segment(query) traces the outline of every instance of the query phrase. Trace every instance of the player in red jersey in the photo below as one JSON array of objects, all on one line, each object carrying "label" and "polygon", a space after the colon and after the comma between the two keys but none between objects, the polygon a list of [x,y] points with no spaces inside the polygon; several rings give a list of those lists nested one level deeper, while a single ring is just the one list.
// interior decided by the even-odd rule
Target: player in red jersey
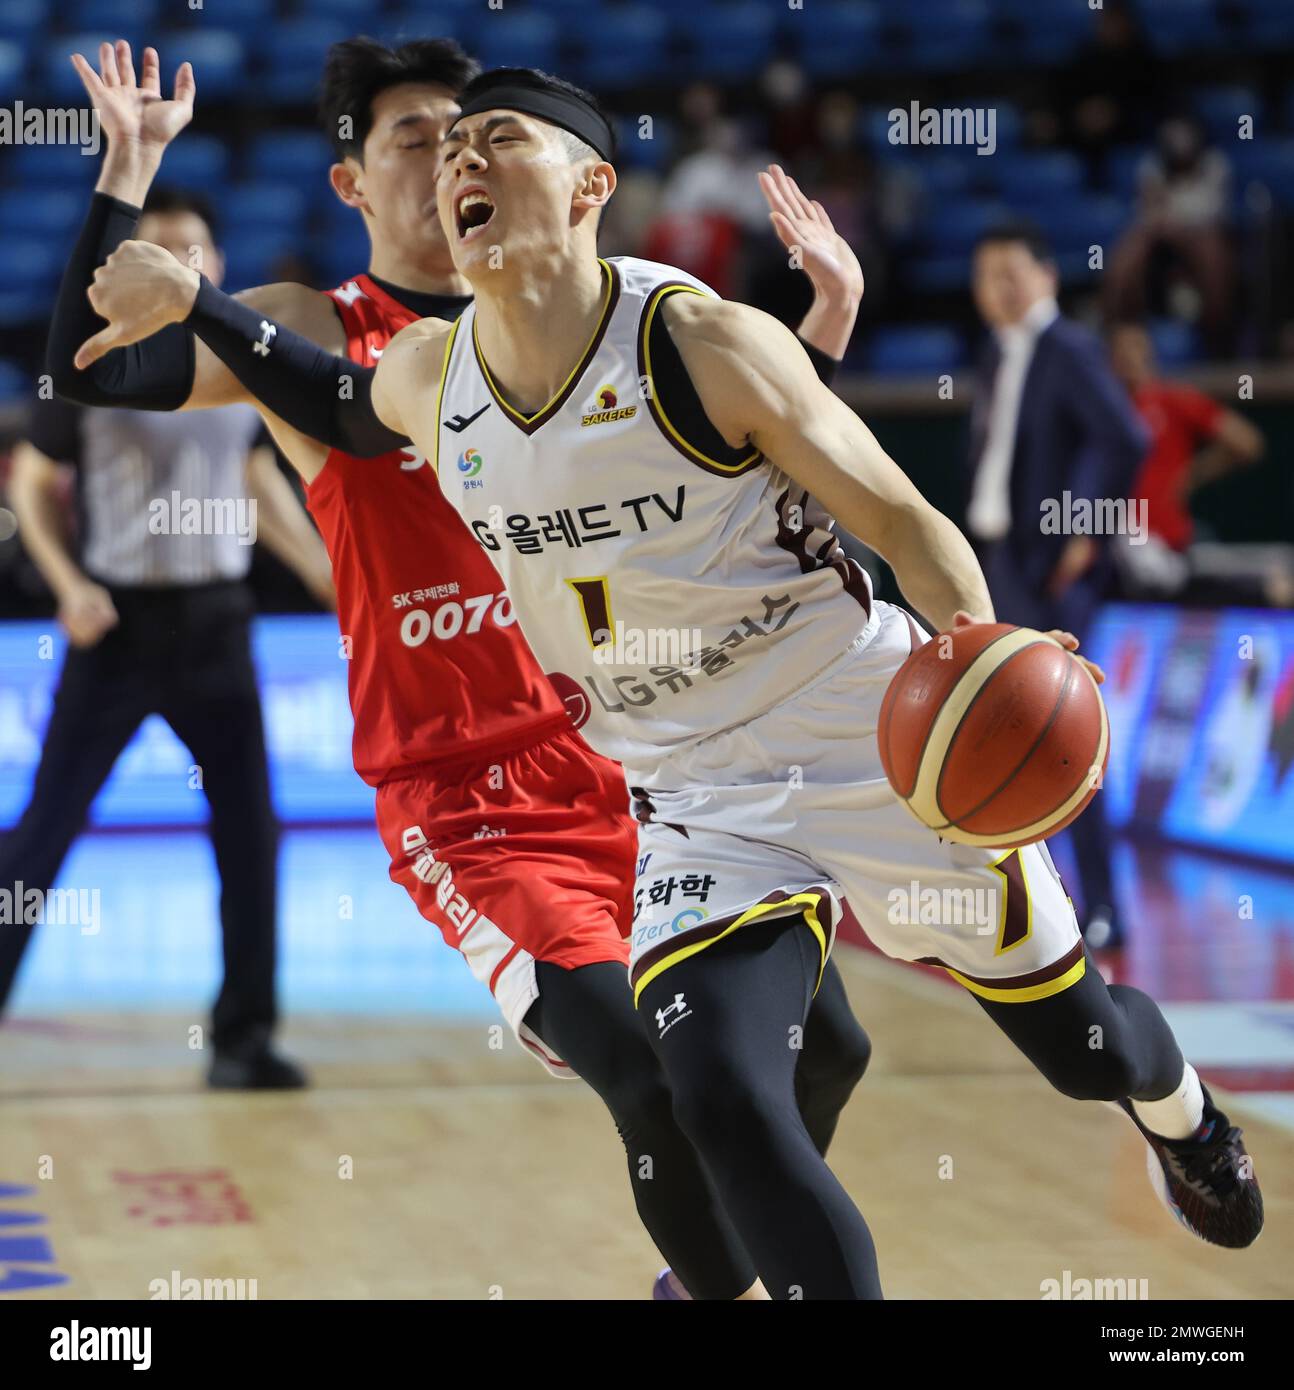
[{"label": "player in red jersey", "polygon": [[[556,1075],[580,1074],[607,1102],[627,1147],[637,1207],[649,1232],[693,1296],[762,1296],[762,1289],[690,1146],[674,1123],[668,1091],[633,1007],[625,972],[636,840],[621,769],[588,749],[516,627],[498,574],[447,502],[425,460],[410,451],[362,461],[328,449],[267,414],[267,425],[307,485],[308,503],[331,554],[354,717],[355,768],[377,791],[377,819],[396,879],[489,988],[522,1042]],[[330,180],[339,198],[363,214],[373,245],[369,271],[324,294],[293,283],[249,291],[241,298],[324,346],[371,367],[399,329],[422,317],[456,317],[469,298],[452,266],[435,204],[436,159],[441,138],[458,111],[453,96],[476,69],[455,44],[433,39],[392,51],[365,39],[334,48],[325,75],[324,115],[340,149]],[[102,47],[99,73],[76,59],[110,141],[91,216],[68,271],[51,333],[51,365],[59,393],[103,405],[193,409],[252,399],[212,353],[186,333],[169,331],[84,373],[71,369],[71,352],[98,324],[83,297],[90,273],[133,229],[133,218],[168,144],[191,119],[195,83],[187,64],[179,70],[174,101],[161,100],[157,54],[147,49],[137,85],[127,44]],[[778,177],[765,184],[778,233],[801,247],[819,292],[804,328],[822,357],[842,355],[857,307],[850,252],[792,185]],[[825,1150],[840,1110],[866,1064],[868,1046],[834,973],[823,982],[799,1066],[801,1112],[815,1143]],[[462,421],[462,469],[471,469],[471,420]]]}]

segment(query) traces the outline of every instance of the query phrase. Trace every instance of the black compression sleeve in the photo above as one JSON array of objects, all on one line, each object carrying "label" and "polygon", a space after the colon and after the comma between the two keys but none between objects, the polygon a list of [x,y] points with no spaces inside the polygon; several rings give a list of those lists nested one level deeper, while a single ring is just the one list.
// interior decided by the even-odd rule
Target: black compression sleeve
[{"label": "black compression sleeve", "polygon": [[819,378],[824,385],[831,386],[840,363],[828,354],[815,346],[798,333],[798,339],[810,359]]},{"label": "black compression sleeve", "polygon": [[372,406],[371,389],[376,371],[332,354],[219,291],[203,276],[187,325],[203,340],[257,400],[297,430],[355,457],[374,457],[408,444],[408,438],[384,426]]},{"label": "black compression sleeve", "polygon": [[97,192],[80,235],[63,275],[48,338],[47,369],[57,393],[80,404],[139,408],[168,411],[178,409],[190,397],[194,376],[194,351],[192,335],[182,324],[171,325],[143,342],[110,352],[85,371],[77,371],[73,363],[80,346],[104,327],[104,321],[93,311],[86,296],[95,272],[118,246],[135,236],[141,209]]}]

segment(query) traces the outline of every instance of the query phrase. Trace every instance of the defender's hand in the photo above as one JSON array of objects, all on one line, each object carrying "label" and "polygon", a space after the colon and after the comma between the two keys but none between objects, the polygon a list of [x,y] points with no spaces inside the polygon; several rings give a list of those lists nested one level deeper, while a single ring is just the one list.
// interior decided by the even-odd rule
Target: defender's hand
[{"label": "defender's hand", "polygon": [[137,83],[130,45],[125,40],[100,44],[98,73],[79,52],[70,57],[87,90],[111,146],[133,144],[158,155],[192,120],[196,88],[192,66],[186,61],[177,71],[173,99],[162,98],[159,54],[151,47],[144,49],[141,74]]},{"label": "defender's hand", "polygon": [[849,244],[837,233],[822,204],[807,198],[793,179],[778,165],[770,165],[767,171],[759,174],[760,185],[770,209],[770,219],[779,238],[789,251],[799,248],[801,265],[817,293],[836,304],[857,304],[864,292],[864,278],[860,263]]},{"label": "defender's hand", "polygon": [[111,350],[146,339],[170,323],[182,321],[190,314],[200,285],[200,273],[181,264],[165,249],[148,243],[129,241],[123,243],[96,272],[87,296],[96,313],[108,321],[108,326],[90,339],[76,352],[75,367],[84,370]]}]

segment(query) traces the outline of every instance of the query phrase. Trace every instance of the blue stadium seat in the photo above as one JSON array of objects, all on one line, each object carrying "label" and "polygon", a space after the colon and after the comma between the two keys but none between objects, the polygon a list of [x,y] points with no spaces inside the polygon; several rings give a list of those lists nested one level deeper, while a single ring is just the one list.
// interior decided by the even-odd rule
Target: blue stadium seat
[{"label": "blue stadium seat", "polygon": [[1057,253],[1086,252],[1092,245],[1102,247],[1107,265],[1111,248],[1129,220],[1132,211],[1124,201],[1108,195],[1071,191],[1056,193],[1021,208],[1042,230]]},{"label": "blue stadium seat", "polygon": [[1261,52],[1294,44],[1294,7],[1282,0],[1231,0],[1231,8],[1238,13],[1239,23],[1237,37],[1242,47]]},{"label": "blue stadium seat", "polygon": [[[238,33],[245,41],[250,39],[263,40],[275,22],[281,8],[279,0],[204,0],[204,9],[188,11],[186,5],[178,6],[183,11],[187,11],[187,18],[192,31],[199,32],[209,25]],[[168,6],[168,15],[172,13]]]},{"label": "blue stadium seat", "polygon": [[1286,209],[1294,208],[1294,137],[1248,142],[1236,142],[1228,151],[1237,185],[1243,190],[1249,183],[1258,183],[1268,188],[1277,204]]},{"label": "blue stadium seat", "polygon": [[959,331],[948,325],[887,325],[876,328],[865,354],[866,370],[878,374],[942,373],[952,370],[964,362],[966,355],[965,343]]},{"label": "blue stadium seat", "polygon": [[289,130],[261,135],[252,142],[245,165],[246,175],[254,180],[268,182],[280,181],[304,189],[312,195],[322,188],[329,168],[334,161],[332,147],[322,132],[307,130]]},{"label": "blue stadium seat", "polygon": [[193,65],[199,108],[211,101],[241,97],[245,91],[247,71],[247,50],[243,37],[232,29],[204,29],[169,31],[157,43],[161,65],[163,93],[170,96],[176,70],[184,60]]},{"label": "blue stadium seat", "polygon": [[1139,192],[1139,173],[1141,166],[1149,151],[1144,145],[1117,147],[1111,150],[1105,161],[1104,170],[1105,183],[1113,194],[1126,200],[1136,199]]},{"label": "blue stadium seat", "polygon": [[187,130],[181,137],[168,147],[158,181],[195,190],[200,190],[209,197],[217,197],[229,176],[231,155],[228,145],[216,136],[195,134]]},{"label": "blue stadium seat", "polygon": [[26,236],[6,238],[4,253],[0,258],[0,293],[18,291],[52,291],[57,285],[62,273],[67,252],[66,248],[49,240]]},{"label": "blue stadium seat", "polygon": [[931,252],[951,254],[969,250],[979,238],[992,228],[1011,220],[1010,208],[997,201],[971,198],[947,200],[935,207],[924,228],[924,238]]},{"label": "blue stadium seat", "polygon": [[1147,323],[1147,330],[1160,365],[1167,368],[1182,366],[1199,360],[1201,354],[1198,332],[1192,325],[1173,319],[1156,319]]},{"label": "blue stadium seat", "polygon": [[302,244],[298,238],[290,233],[231,225],[222,236],[221,244],[226,260],[225,288],[232,292],[271,282],[278,278],[277,263],[285,256],[298,251]]},{"label": "blue stadium seat", "polygon": [[33,391],[34,383],[28,373],[20,368],[17,364],[6,360],[0,360],[0,401],[7,404],[25,400]]},{"label": "blue stadium seat", "polygon": [[48,146],[22,145],[11,151],[5,177],[8,184],[14,187],[34,187],[83,188],[97,178],[101,160],[90,154],[82,154],[80,147],[65,145]]},{"label": "blue stadium seat", "polygon": [[370,253],[370,244],[361,219],[358,214],[351,213],[350,220],[343,228],[315,238],[312,247],[312,258],[318,267],[322,284],[330,287],[367,269]]},{"label": "blue stadium seat", "polygon": [[912,291],[935,294],[967,291],[971,281],[971,256],[968,252],[956,255],[931,255],[916,257],[904,267],[903,278],[905,283]]},{"label": "blue stadium seat", "polygon": [[620,160],[626,168],[663,172],[673,158],[677,135],[676,127],[668,118],[652,116],[651,139],[640,138],[638,120],[630,117],[618,118],[616,122]]},{"label": "blue stadium seat", "polygon": [[7,238],[11,236],[45,238],[58,242],[70,240],[85,218],[88,202],[81,193],[54,189],[23,189],[0,192],[0,234]]},{"label": "blue stadium seat", "polygon": [[48,40],[44,48],[41,70],[45,95],[60,104],[89,104],[83,83],[70,62],[70,55],[78,51],[97,69],[99,43],[119,38],[129,39],[136,54],[140,49],[138,34],[113,28],[79,32]]},{"label": "blue stadium seat", "polygon": [[[654,7],[634,5],[603,12],[614,27],[608,30],[597,24],[586,25],[575,40],[573,56],[577,79],[594,90],[612,89],[654,79],[669,68],[668,46],[669,22]],[[614,51],[608,51],[606,32],[615,32]]]},{"label": "blue stadium seat", "polygon": [[730,4],[699,4],[689,11],[678,15],[678,23],[688,42],[687,70],[693,76],[725,81],[733,81],[755,77],[773,55],[779,9],[756,1],[737,0]]},{"label": "blue stadium seat", "polygon": [[988,63],[995,54],[996,45],[991,27],[989,6],[982,0],[922,0],[921,4],[906,11],[897,26],[902,38],[893,58],[897,65],[921,71],[945,71],[969,68]]},{"label": "blue stadium seat", "polygon": [[826,7],[815,5],[789,15],[787,28],[798,40],[800,61],[811,78],[819,79],[842,77],[881,66],[887,58],[881,39],[881,16],[875,8],[865,7],[856,0],[843,0]]},{"label": "blue stadium seat", "polygon": [[28,45],[52,25],[52,0],[0,0],[0,38]]},{"label": "blue stadium seat", "polygon": [[253,49],[259,56],[260,79],[267,99],[280,104],[314,104],[326,52],[333,44],[351,36],[351,28],[335,20],[298,18],[276,22]]},{"label": "blue stadium seat", "polygon": [[558,65],[558,47],[562,28],[555,19],[542,13],[507,8],[483,14],[474,31],[474,52],[484,67],[507,66],[538,67],[552,72]]},{"label": "blue stadium seat", "polygon": [[22,77],[26,67],[26,52],[23,44],[7,39],[0,39],[0,99],[7,104],[20,93]]},{"label": "blue stadium seat", "polygon": [[[159,0],[66,0],[63,6],[67,25],[78,30],[107,30],[140,32],[158,23]],[[137,68],[140,55],[135,54]]]},{"label": "blue stadium seat", "polygon": [[47,322],[52,312],[55,294],[53,288],[44,289],[27,287],[12,289],[0,287],[0,326],[11,327],[36,324],[43,320]]},{"label": "blue stadium seat", "polygon": [[388,46],[395,47],[412,40],[430,37],[451,37],[459,41],[468,51],[472,51],[471,32],[478,15],[476,11],[460,13],[445,6],[444,0],[440,0],[435,11],[420,7],[416,13],[382,15],[374,23],[371,18],[355,31],[377,39]]},{"label": "blue stadium seat", "polygon": [[353,33],[369,33],[375,12],[380,6],[373,0],[307,0],[306,5],[302,7],[302,11],[322,18],[337,19],[347,24]]},{"label": "blue stadium seat", "polygon": [[991,161],[998,188],[1005,199],[1012,202],[1045,198],[1058,193],[1068,193],[1080,188],[1085,180],[1082,161],[1072,153],[1065,151],[1031,152],[1003,150]]},{"label": "blue stadium seat", "polygon": [[279,233],[294,235],[304,227],[308,204],[307,198],[300,190],[271,182],[243,183],[231,187],[222,198],[219,210],[223,225],[231,231],[237,229],[241,234],[252,235],[259,231],[270,238]]},{"label": "blue stadium seat", "polygon": [[1256,131],[1261,129],[1263,102],[1261,95],[1252,87],[1232,85],[1203,88],[1194,94],[1193,110],[1214,140],[1233,141],[1237,138],[1240,118],[1247,115],[1252,117]]},{"label": "blue stadium seat", "polygon": [[1219,20],[1214,0],[1133,0],[1143,31],[1150,46],[1158,53],[1171,56],[1194,51],[1216,51],[1227,47],[1227,36]]}]

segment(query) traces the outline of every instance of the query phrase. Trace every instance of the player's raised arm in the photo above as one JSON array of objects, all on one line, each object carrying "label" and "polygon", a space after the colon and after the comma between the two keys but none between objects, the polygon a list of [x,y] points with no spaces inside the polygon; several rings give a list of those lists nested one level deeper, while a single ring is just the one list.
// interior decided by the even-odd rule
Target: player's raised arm
[{"label": "player's raised arm", "polygon": [[847,241],[837,233],[823,205],[806,197],[794,179],[775,163],[758,175],[774,231],[813,286],[814,300],[796,332],[820,378],[829,385],[851,339],[864,289],[864,278],[859,260]]},{"label": "player's raised arm", "polygon": [[732,446],[753,443],[770,461],[811,492],[850,532],[888,560],[906,596],[940,629],[951,627],[959,610],[989,622],[994,614],[984,578],[972,549],[955,525],[927,503],[858,417],[818,380],[808,358],[792,333],[771,316],[747,306],[691,295],[676,295],[664,306],[669,328],[709,418]]},{"label": "player's raised arm", "polygon": [[[64,272],[49,335],[47,367],[59,395],[86,405],[166,410],[206,408],[248,399],[247,392],[217,356],[178,325],[95,362],[90,370],[78,370],[73,360],[79,346],[102,326],[86,298],[93,274],[117,247],[136,236],[143,205],[170,144],[192,121],[197,86],[191,64],[180,64],[170,99],[164,97],[157,50],[144,48],[137,78],[130,43],[100,44],[98,70],[79,52],[70,56],[98,115],[107,147],[87,219]],[[279,284],[244,291],[239,297],[260,311],[327,345],[342,347],[345,341],[330,300],[302,284]]]},{"label": "player's raised arm", "polygon": [[426,353],[442,352],[449,326],[432,319],[409,327],[393,340],[378,368],[366,368],[328,352],[250,306],[220,292],[204,276],[178,262],[160,247],[133,241],[120,246],[96,273],[89,302],[108,325],[82,345],[75,357],[76,368],[83,371],[106,354],[149,337],[173,323],[184,323],[215,352],[256,401],[299,432],[358,457],[373,457],[409,442],[395,402],[399,392],[392,389],[408,374],[428,370]]}]

